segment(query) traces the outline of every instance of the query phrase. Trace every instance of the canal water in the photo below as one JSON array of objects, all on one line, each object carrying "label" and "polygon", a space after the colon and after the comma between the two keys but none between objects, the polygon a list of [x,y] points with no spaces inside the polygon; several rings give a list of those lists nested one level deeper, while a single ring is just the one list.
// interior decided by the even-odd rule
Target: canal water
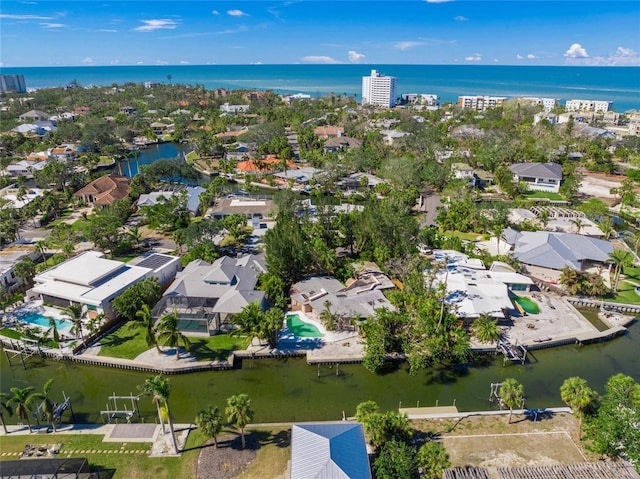
[{"label": "canal water", "polygon": [[134,177],[138,172],[139,167],[150,164],[159,159],[168,159],[181,158],[194,149],[187,143],[179,143],[167,142],[165,143],[153,144],[139,150],[138,158],[128,158],[119,161],[114,168],[114,172],[130,177]]},{"label": "canal water", "polygon": [[[399,407],[449,405],[455,403],[460,410],[482,410],[496,407],[489,402],[490,385],[512,376],[525,385],[526,407],[539,408],[563,406],[558,389],[566,377],[577,376],[587,379],[591,386],[602,393],[605,381],[613,374],[624,373],[640,382],[640,324],[630,326],[628,334],[608,342],[586,346],[568,346],[529,353],[527,365],[511,364],[504,366],[501,357],[483,357],[480,364],[454,369],[430,369],[411,377],[404,366],[390,369],[381,374],[372,374],[359,365],[327,366],[309,366],[304,359],[277,359],[245,360],[236,370],[196,373],[169,377],[172,388],[170,402],[177,422],[192,422],[198,410],[210,404],[223,408],[227,397],[233,394],[246,393],[252,398],[256,422],[339,420],[344,412],[347,416],[354,415],[357,403],[371,399],[377,401],[385,410]],[[30,359],[25,371],[16,357],[11,368],[4,354],[1,358],[1,391],[8,392],[10,387],[34,386],[38,391],[49,378],[53,378],[52,399],[60,401],[63,391],[69,396],[78,422],[102,422],[100,411],[106,409],[108,395],[138,394],[137,388],[150,374],[98,367],[82,366],[63,361]],[[155,410],[150,400],[145,398],[139,404],[144,421],[153,421]],[[15,415],[8,420],[16,421]]]}]

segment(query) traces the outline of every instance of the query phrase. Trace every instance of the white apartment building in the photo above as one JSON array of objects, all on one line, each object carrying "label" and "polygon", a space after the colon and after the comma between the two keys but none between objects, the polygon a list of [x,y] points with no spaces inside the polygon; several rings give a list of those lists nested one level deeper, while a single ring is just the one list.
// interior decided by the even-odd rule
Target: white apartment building
[{"label": "white apartment building", "polygon": [[396,104],[397,90],[397,77],[386,76],[372,69],[371,75],[362,77],[362,105],[369,104],[385,107],[394,107]]},{"label": "white apartment building", "polygon": [[558,100],[554,98],[529,97],[528,97],[518,98],[518,101],[527,104],[537,106],[542,106],[544,111],[549,112],[558,104]]},{"label": "white apartment building", "polygon": [[471,109],[479,111],[485,111],[485,110],[502,106],[507,97],[478,96],[458,96],[458,106],[463,109]]},{"label": "white apartment building", "polygon": [[603,113],[608,111],[612,104],[612,101],[585,100],[572,99],[574,100],[567,100],[565,107],[567,112],[579,111],[594,112],[601,112]]},{"label": "white apartment building", "polygon": [[439,97],[434,94],[419,94],[412,93],[408,94],[402,94],[401,99],[403,103],[410,104],[421,105],[423,106],[434,107],[439,105]]}]

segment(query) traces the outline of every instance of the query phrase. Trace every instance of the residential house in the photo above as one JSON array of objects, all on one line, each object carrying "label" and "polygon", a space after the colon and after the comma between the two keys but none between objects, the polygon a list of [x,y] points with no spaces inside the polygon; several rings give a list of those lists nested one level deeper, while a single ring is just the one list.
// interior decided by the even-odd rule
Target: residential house
[{"label": "residential house", "polygon": [[349,422],[321,422],[315,423],[293,424],[291,435],[291,479],[371,479],[371,474],[363,427],[361,423]]},{"label": "residential house", "polygon": [[275,178],[276,182],[282,185],[288,185],[292,183],[294,188],[301,189],[308,189],[311,180],[323,171],[312,167],[302,167],[304,168],[293,169],[289,169],[285,171],[274,173],[273,176]]},{"label": "residential house", "polygon": [[106,317],[113,319],[117,315],[112,306],[112,301],[135,283],[152,276],[159,278],[163,278],[165,283],[172,278],[171,274],[179,264],[179,258],[166,255],[156,262],[156,255],[151,256],[155,259],[148,266],[134,265],[104,258],[104,254],[96,251],[87,251],[36,275],[34,279],[35,284],[28,294],[28,298],[39,298],[45,302],[64,307],[74,304],[82,306],[83,310],[90,314],[97,314],[104,313]]},{"label": "residential house", "polygon": [[77,157],[77,152],[76,148],[70,145],[62,145],[57,147],[52,148],[49,152],[49,157],[54,160],[67,162],[75,160]]},{"label": "residential house", "polygon": [[14,274],[13,270],[15,265],[23,259],[28,258],[35,262],[39,254],[36,249],[35,244],[21,241],[15,242],[0,249],[0,285],[9,291],[13,291],[23,285],[23,279]]},{"label": "residential house", "polygon": [[383,142],[388,146],[392,146],[395,141],[408,135],[411,133],[398,130],[381,130],[380,133],[383,137]]},{"label": "residential house", "polygon": [[562,172],[562,166],[557,163],[518,163],[508,166],[514,175],[514,181],[526,183],[530,190],[544,191],[558,193],[560,189],[560,185],[563,177]]},{"label": "residential house", "polygon": [[498,318],[508,317],[516,313],[516,308],[511,299],[511,291],[529,291],[534,282],[528,277],[518,273],[506,263],[500,262],[494,262],[489,270],[486,269],[484,263],[477,259],[473,259],[462,253],[451,250],[433,250],[434,258],[439,267],[434,274],[429,270],[425,270],[425,287],[432,289],[443,283],[446,289],[445,302],[451,306],[455,314],[462,318],[473,319],[485,314]]},{"label": "residential house", "polygon": [[4,188],[0,189],[0,197],[11,202],[13,208],[19,209],[27,205],[38,197],[43,195],[44,190],[36,188],[26,188],[22,196],[20,193],[20,188],[15,184],[11,184]]},{"label": "residential house", "polygon": [[156,136],[161,137],[165,135],[175,133],[175,127],[174,123],[168,123],[157,121],[151,123],[150,126],[151,129]]},{"label": "residential house", "polygon": [[356,172],[340,180],[335,184],[340,188],[346,190],[356,190],[363,187],[365,181],[366,179],[366,188],[370,189],[374,188],[378,185],[384,183],[383,179],[371,174],[362,172]]},{"label": "residential house", "polygon": [[581,271],[596,271],[608,269],[610,260],[609,256],[613,251],[613,247],[610,242],[595,238],[578,234],[539,231],[535,232],[519,231],[508,228],[503,231],[503,236],[507,243],[513,246],[513,255],[526,269],[531,275],[543,280],[553,282],[557,281],[563,268],[568,267]]},{"label": "residential house", "polygon": [[43,111],[37,110],[31,110],[27,112],[22,114],[18,118],[20,122],[32,122],[40,120],[48,120],[51,115]]},{"label": "residential house", "polygon": [[248,144],[238,142],[231,145],[225,145],[225,159],[227,160],[242,161],[254,154],[254,150],[252,150]]},{"label": "residential house", "polygon": [[234,105],[227,103],[223,103],[225,104],[220,105],[220,109],[223,113],[232,114],[244,113],[248,112],[250,108],[249,104],[238,105]]},{"label": "residential house", "polygon": [[216,219],[220,219],[233,214],[241,214],[251,218],[255,218],[262,219],[275,217],[277,210],[276,204],[270,199],[261,199],[250,197],[241,197],[232,195],[218,200],[211,210],[211,216]]},{"label": "residential house", "polygon": [[460,179],[466,182],[468,187],[475,187],[477,180],[473,167],[465,163],[458,162],[451,165],[451,170],[452,174],[455,179]]},{"label": "residential house", "polygon": [[[261,159],[252,159],[238,162],[236,165],[236,171],[239,173],[250,173],[271,172],[282,168],[283,160],[273,156]],[[287,169],[297,169],[298,167],[295,163],[285,159]]]},{"label": "residential house", "polygon": [[131,179],[127,177],[113,174],[107,174],[93,181],[74,193],[74,197],[82,198],[88,204],[102,207],[111,205],[115,201],[127,197],[130,191],[130,187]]},{"label": "residential house", "polygon": [[393,306],[384,295],[375,281],[363,283],[362,281],[352,283],[348,286],[344,285],[333,276],[315,276],[307,278],[292,285],[290,292],[291,300],[291,310],[314,314],[317,318],[329,302],[331,306],[331,311],[344,318],[369,318],[375,316],[377,309],[383,309],[394,310]]},{"label": "residential house", "polygon": [[324,144],[324,151],[333,153],[353,148],[358,148],[362,145],[362,141],[358,139],[342,136],[327,139]]},{"label": "residential house", "polygon": [[179,317],[178,326],[182,332],[201,335],[210,335],[218,333],[222,326],[228,323],[232,316],[241,312],[244,307],[255,302],[263,305],[265,292],[255,289],[259,276],[267,271],[262,260],[254,255],[246,255],[239,258],[224,256],[211,263],[199,259],[191,262],[176,277],[172,284],[168,287],[159,303],[154,308],[152,314],[155,318],[175,311]]},{"label": "residential house", "polygon": [[548,111],[544,111],[535,114],[533,124],[536,125],[544,120],[550,125],[554,125],[558,123],[558,115],[555,114]]},{"label": "residential house", "polygon": [[313,131],[316,136],[320,139],[324,139],[340,137],[344,135],[344,129],[343,127],[327,125],[328,126],[320,126],[316,127]]},{"label": "residential house", "polygon": [[187,203],[187,207],[192,215],[196,214],[198,210],[200,202],[199,195],[207,190],[199,186],[194,187],[186,186],[188,187],[180,186],[153,192],[146,194],[141,194],[136,204],[137,208],[144,207],[155,206],[160,201],[167,200],[172,197],[180,194],[184,191],[186,195]]},{"label": "residential house", "polygon": [[131,115],[136,113],[136,108],[132,106],[124,106],[119,109],[119,113],[126,115]]},{"label": "residential house", "polygon": [[36,172],[41,170],[48,164],[44,161],[37,162],[33,162],[22,160],[8,165],[5,169],[6,174],[7,174],[13,178],[17,178],[21,176],[28,178],[33,178],[35,173]]},{"label": "residential house", "polygon": [[485,111],[488,109],[496,108],[502,106],[507,97],[479,96],[458,96],[458,107],[462,109],[472,109],[478,111]]}]

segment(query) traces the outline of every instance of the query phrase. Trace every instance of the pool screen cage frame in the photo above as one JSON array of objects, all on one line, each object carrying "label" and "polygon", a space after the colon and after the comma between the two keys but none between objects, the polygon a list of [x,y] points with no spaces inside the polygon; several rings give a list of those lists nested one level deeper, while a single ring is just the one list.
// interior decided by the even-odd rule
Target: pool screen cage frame
[{"label": "pool screen cage frame", "polygon": [[162,298],[151,311],[151,315],[156,323],[165,315],[177,312],[178,321],[194,321],[205,322],[207,333],[212,334],[219,333],[223,322],[219,312],[214,311],[217,302],[217,298],[177,296],[169,295]]},{"label": "pool screen cage frame", "polygon": [[96,473],[92,473],[87,458],[40,458],[36,459],[27,459],[7,461],[0,462],[0,478],[5,479],[36,479],[46,477],[50,479],[91,479],[109,476],[102,476]]}]

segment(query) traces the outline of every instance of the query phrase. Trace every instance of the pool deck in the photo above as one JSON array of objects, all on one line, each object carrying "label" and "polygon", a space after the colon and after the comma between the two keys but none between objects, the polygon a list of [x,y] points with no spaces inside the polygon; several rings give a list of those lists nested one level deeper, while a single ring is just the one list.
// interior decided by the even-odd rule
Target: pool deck
[{"label": "pool deck", "polygon": [[76,339],[70,333],[72,324],[68,317],[59,309],[43,305],[41,301],[31,301],[23,304],[10,311],[4,313],[3,323],[9,327],[21,323],[27,326],[40,328],[45,330],[50,328],[49,327],[23,321],[19,318],[26,313],[37,314],[65,322],[65,327],[59,328],[59,332],[62,338]]}]

